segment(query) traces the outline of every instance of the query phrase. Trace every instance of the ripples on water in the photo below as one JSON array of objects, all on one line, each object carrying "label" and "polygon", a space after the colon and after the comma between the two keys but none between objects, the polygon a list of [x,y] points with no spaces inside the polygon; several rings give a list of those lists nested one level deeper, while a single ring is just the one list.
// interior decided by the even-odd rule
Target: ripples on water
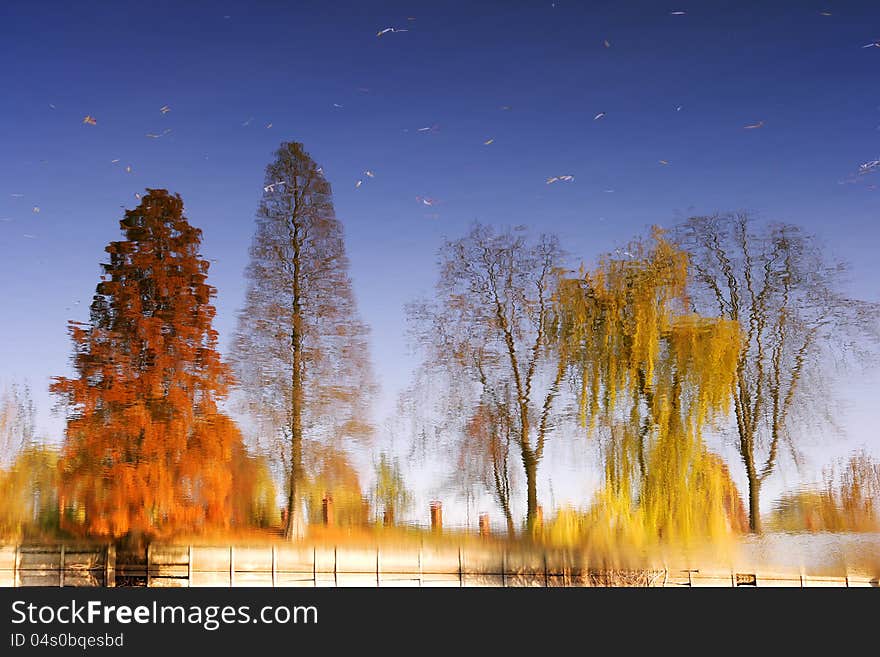
[{"label": "ripples on water", "polygon": [[835,576],[856,572],[874,576],[880,573],[880,532],[865,533],[800,532],[796,533],[771,533],[756,537],[746,537],[739,546],[738,563],[756,568],[775,569],[783,571],[798,570],[817,575]]},{"label": "ripples on water", "polygon": [[755,536],[744,536],[729,544],[710,544],[678,549],[668,549],[662,556],[664,565],[671,570],[678,568],[712,568],[766,574],[807,575],[825,577],[840,577],[858,575],[875,578],[880,574],[880,532],[868,533],[838,532],[774,532]]}]

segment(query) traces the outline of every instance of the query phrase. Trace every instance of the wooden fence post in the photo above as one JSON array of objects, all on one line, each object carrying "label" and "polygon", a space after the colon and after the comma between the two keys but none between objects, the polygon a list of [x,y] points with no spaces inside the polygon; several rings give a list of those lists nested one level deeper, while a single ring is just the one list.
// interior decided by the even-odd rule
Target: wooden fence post
[{"label": "wooden fence post", "polygon": [[65,546],[66,545],[62,544],[60,550],[59,575],[59,587],[63,587],[64,585],[65,554]]},{"label": "wooden fence post", "polygon": [[116,554],[115,545],[111,544],[108,544],[106,549],[105,558],[105,574],[104,583],[105,587],[115,587],[115,562]]},{"label": "wooden fence post", "polygon": [[377,544],[376,555],[376,574],[377,588],[380,587],[380,549]]},{"label": "wooden fence post", "polygon": [[463,570],[462,549],[460,545],[458,551],[459,575],[459,579],[460,587],[463,587]]},{"label": "wooden fence post", "polygon": [[484,513],[479,515],[479,535],[482,537],[486,537],[490,535],[489,517],[489,513]]},{"label": "wooden fence post", "polygon": [[322,503],[322,508],[323,522],[325,526],[332,526],[334,523],[333,500],[330,494],[324,496]]},{"label": "wooden fence post", "polygon": [[150,588],[151,582],[151,544],[148,544],[146,550],[146,586]]},{"label": "wooden fence post", "polygon": [[442,531],[442,505],[440,501],[432,501],[430,504],[430,509],[431,525],[432,531],[438,532]]},{"label": "wooden fence post", "polygon": [[20,547],[17,543],[14,549],[13,572],[13,587],[19,586],[19,571]]},{"label": "wooden fence post", "polygon": [[188,581],[187,586],[192,587],[193,563],[192,545],[188,545],[187,576]]},{"label": "wooden fence post", "polygon": [[276,557],[276,547],[274,544],[271,549],[271,557],[272,579],[272,584],[273,588],[276,587],[276,568],[277,570],[276,562],[277,564]]},{"label": "wooden fence post", "polygon": [[229,562],[230,560],[229,573],[229,584],[230,588],[234,586],[234,546],[230,544]]}]

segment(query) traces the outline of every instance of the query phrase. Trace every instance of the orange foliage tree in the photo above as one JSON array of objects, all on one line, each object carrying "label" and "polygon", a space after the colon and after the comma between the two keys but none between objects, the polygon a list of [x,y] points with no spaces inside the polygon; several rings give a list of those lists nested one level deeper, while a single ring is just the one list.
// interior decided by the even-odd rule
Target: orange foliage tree
[{"label": "orange foliage tree", "polygon": [[137,540],[230,525],[233,486],[231,462],[241,436],[232,420],[217,410],[230,382],[230,372],[217,350],[217,333],[212,327],[215,289],[206,283],[209,263],[199,256],[201,232],[183,217],[183,199],[164,190],[149,190],[138,207],[127,211],[120,223],[125,239],[106,246],[109,256],[92,302],[89,324],[70,322],[75,377],[56,377],[51,387],[67,409],[66,438],[60,463],[62,527],[79,534]]}]

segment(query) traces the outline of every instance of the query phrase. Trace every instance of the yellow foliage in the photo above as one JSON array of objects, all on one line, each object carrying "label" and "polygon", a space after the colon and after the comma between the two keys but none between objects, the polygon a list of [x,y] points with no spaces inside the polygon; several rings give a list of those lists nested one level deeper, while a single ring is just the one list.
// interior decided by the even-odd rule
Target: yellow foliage
[{"label": "yellow foliage", "polygon": [[585,537],[586,519],[584,515],[569,505],[558,510],[554,518],[549,522],[545,523],[543,536],[545,541],[555,545],[569,546],[581,543]]},{"label": "yellow foliage", "polygon": [[868,454],[861,452],[853,455],[841,465],[837,474],[833,470],[826,473],[825,488],[807,488],[783,495],[774,506],[768,525],[776,531],[810,531],[875,532],[880,530],[880,463],[874,462]]},{"label": "yellow foliage", "polygon": [[20,539],[32,534],[53,533],[58,527],[58,502],[57,497],[58,475],[57,469],[58,455],[57,451],[41,446],[31,446],[20,451],[8,470],[0,469],[0,539]]},{"label": "yellow foliage", "polygon": [[[628,246],[625,258],[604,258],[594,272],[581,271],[580,278],[563,281],[556,300],[558,332],[567,363],[580,380],[580,419],[591,432],[599,421],[612,432],[606,451],[606,483],[588,514],[584,530],[593,542],[640,547],[657,540],[679,541],[726,535],[741,528],[741,501],[722,461],[704,448],[702,430],[712,420],[727,413],[742,338],[740,326],[734,321],[695,315],[687,310],[687,256],[655,229],[649,242],[638,241]],[[556,533],[570,531],[571,521]]]},{"label": "yellow foliage", "polygon": [[333,513],[332,523],[336,525],[363,525],[369,520],[369,505],[362,491],[358,474],[345,453],[328,447],[315,449],[313,474],[306,483],[304,495],[308,511],[308,521],[313,524],[321,524],[323,520],[323,506],[325,497],[331,497]]}]

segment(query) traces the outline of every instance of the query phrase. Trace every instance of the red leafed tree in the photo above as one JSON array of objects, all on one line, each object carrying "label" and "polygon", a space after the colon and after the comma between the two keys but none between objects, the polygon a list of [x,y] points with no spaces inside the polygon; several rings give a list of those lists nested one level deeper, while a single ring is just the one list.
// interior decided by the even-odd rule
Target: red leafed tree
[{"label": "red leafed tree", "polygon": [[133,540],[228,526],[231,515],[232,472],[231,463],[234,448],[241,440],[238,427],[216,408],[230,384],[230,372],[217,350],[217,333],[212,327],[215,289],[206,283],[209,263],[199,256],[201,232],[183,217],[183,199],[164,190],[149,190],[139,206],[126,212],[120,223],[125,239],[106,246],[109,256],[92,302],[89,323],[71,323],[74,378],[56,377],[51,387],[67,408],[66,437],[61,462],[62,527],[77,533]]}]

